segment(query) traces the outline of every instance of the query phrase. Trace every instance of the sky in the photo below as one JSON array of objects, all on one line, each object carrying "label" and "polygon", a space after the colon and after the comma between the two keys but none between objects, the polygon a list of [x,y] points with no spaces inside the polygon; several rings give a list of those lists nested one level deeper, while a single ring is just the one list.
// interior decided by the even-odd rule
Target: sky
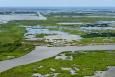
[{"label": "sky", "polygon": [[0,0],[0,7],[115,7],[115,0]]}]

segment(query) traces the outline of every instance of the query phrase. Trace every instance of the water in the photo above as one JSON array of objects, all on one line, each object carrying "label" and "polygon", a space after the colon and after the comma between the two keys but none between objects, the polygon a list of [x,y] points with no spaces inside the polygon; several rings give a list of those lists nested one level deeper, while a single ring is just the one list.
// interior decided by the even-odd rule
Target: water
[{"label": "water", "polygon": [[115,66],[111,66],[113,67],[109,67],[108,71],[106,71],[103,77],[115,77]]},{"label": "water", "polygon": [[33,27],[28,27],[26,28],[27,32],[27,34],[42,34],[40,33],[49,34],[55,34],[61,35],[65,35],[69,34],[61,31],[52,31],[46,28],[43,28],[39,26],[31,26]]},{"label": "water", "polygon": [[41,26],[28,26],[30,27],[26,27],[27,33],[25,35],[26,40],[34,40],[32,41],[37,40],[41,39],[35,36],[38,34],[47,34],[49,35],[44,37],[44,38],[49,40],[50,41],[54,40],[55,39],[64,39],[68,41],[77,40],[81,39],[80,35],[73,35],[65,32],[59,31],[54,31],[47,29],[49,28],[44,28]]},{"label": "water", "polygon": [[65,35],[69,34],[64,32],[58,31],[50,31],[50,30],[46,28],[42,28],[41,26],[30,26],[28,27],[29,26],[26,27],[27,33],[25,35],[26,40],[34,40],[32,41],[37,40],[39,40],[39,38],[35,36],[38,34],[42,34],[55,35],[53,34],[60,35]]}]

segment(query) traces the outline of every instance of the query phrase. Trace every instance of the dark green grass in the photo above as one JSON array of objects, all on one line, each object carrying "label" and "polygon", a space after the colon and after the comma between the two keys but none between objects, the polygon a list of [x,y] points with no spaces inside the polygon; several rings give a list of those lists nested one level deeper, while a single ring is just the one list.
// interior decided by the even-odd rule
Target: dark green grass
[{"label": "dark green grass", "polygon": [[14,43],[16,41],[20,41],[23,37],[25,32],[26,32],[25,28],[17,26],[14,22],[14,24],[10,23],[5,24],[1,25],[0,26],[0,31],[1,29],[0,36],[0,43],[4,43],[2,44],[7,43]]},{"label": "dark green grass", "polygon": [[95,32],[97,33],[91,32],[93,33],[88,33],[84,35],[81,35],[81,37],[85,38],[89,38],[102,37],[115,37],[115,33],[109,32],[102,33],[102,32],[99,33]]},{"label": "dark green grass", "polygon": [[0,35],[0,60],[4,60],[17,57],[24,55],[31,51],[34,47],[32,44],[26,44],[22,43],[25,41],[23,41],[24,35],[26,31],[24,27],[21,27],[19,26],[15,23],[9,23],[5,24],[0,24],[0,32],[1,30]]},{"label": "dark green grass", "polygon": [[40,33],[42,34],[37,34],[36,37],[41,38],[45,38],[43,37],[48,36],[48,34]]}]

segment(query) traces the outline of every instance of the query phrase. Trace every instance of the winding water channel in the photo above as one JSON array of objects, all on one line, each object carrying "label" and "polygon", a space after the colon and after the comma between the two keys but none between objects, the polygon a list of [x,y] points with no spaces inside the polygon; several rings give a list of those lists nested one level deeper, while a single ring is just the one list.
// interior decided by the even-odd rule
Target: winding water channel
[{"label": "winding water channel", "polygon": [[20,65],[24,65],[39,61],[49,58],[55,56],[60,53],[64,51],[78,51],[85,50],[83,51],[88,50],[115,50],[115,45],[96,45],[92,46],[90,45],[88,46],[72,46],[58,47],[47,47],[43,46],[45,47],[41,46],[36,46],[35,50],[32,51],[26,55],[21,57],[9,60],[1,61],[0,62],[0,72],[6,71],[7,70]]}]

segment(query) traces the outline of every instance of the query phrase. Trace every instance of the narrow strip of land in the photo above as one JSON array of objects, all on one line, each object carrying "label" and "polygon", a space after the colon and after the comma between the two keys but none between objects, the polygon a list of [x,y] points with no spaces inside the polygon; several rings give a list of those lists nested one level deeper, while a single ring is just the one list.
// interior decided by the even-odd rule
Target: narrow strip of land
[{"label": "narrow strip of land", "polygon": [[55,56],[60,53],[64,51],[73,51],[88,50],[115,50],[115,45],[97,45],[89,46],[91,45],[87,46],[73,46],[59,47],[41,47],[37,46],[35,50],[34,50],[28,54],[24,56],[17,58],[9,60],[1,61],[0,62],[0,72],[2,72],[8,70],[12,68],[20,65],[24,65],[39,61],[44,60],[42,59],[47,59],[47,58]]}]

